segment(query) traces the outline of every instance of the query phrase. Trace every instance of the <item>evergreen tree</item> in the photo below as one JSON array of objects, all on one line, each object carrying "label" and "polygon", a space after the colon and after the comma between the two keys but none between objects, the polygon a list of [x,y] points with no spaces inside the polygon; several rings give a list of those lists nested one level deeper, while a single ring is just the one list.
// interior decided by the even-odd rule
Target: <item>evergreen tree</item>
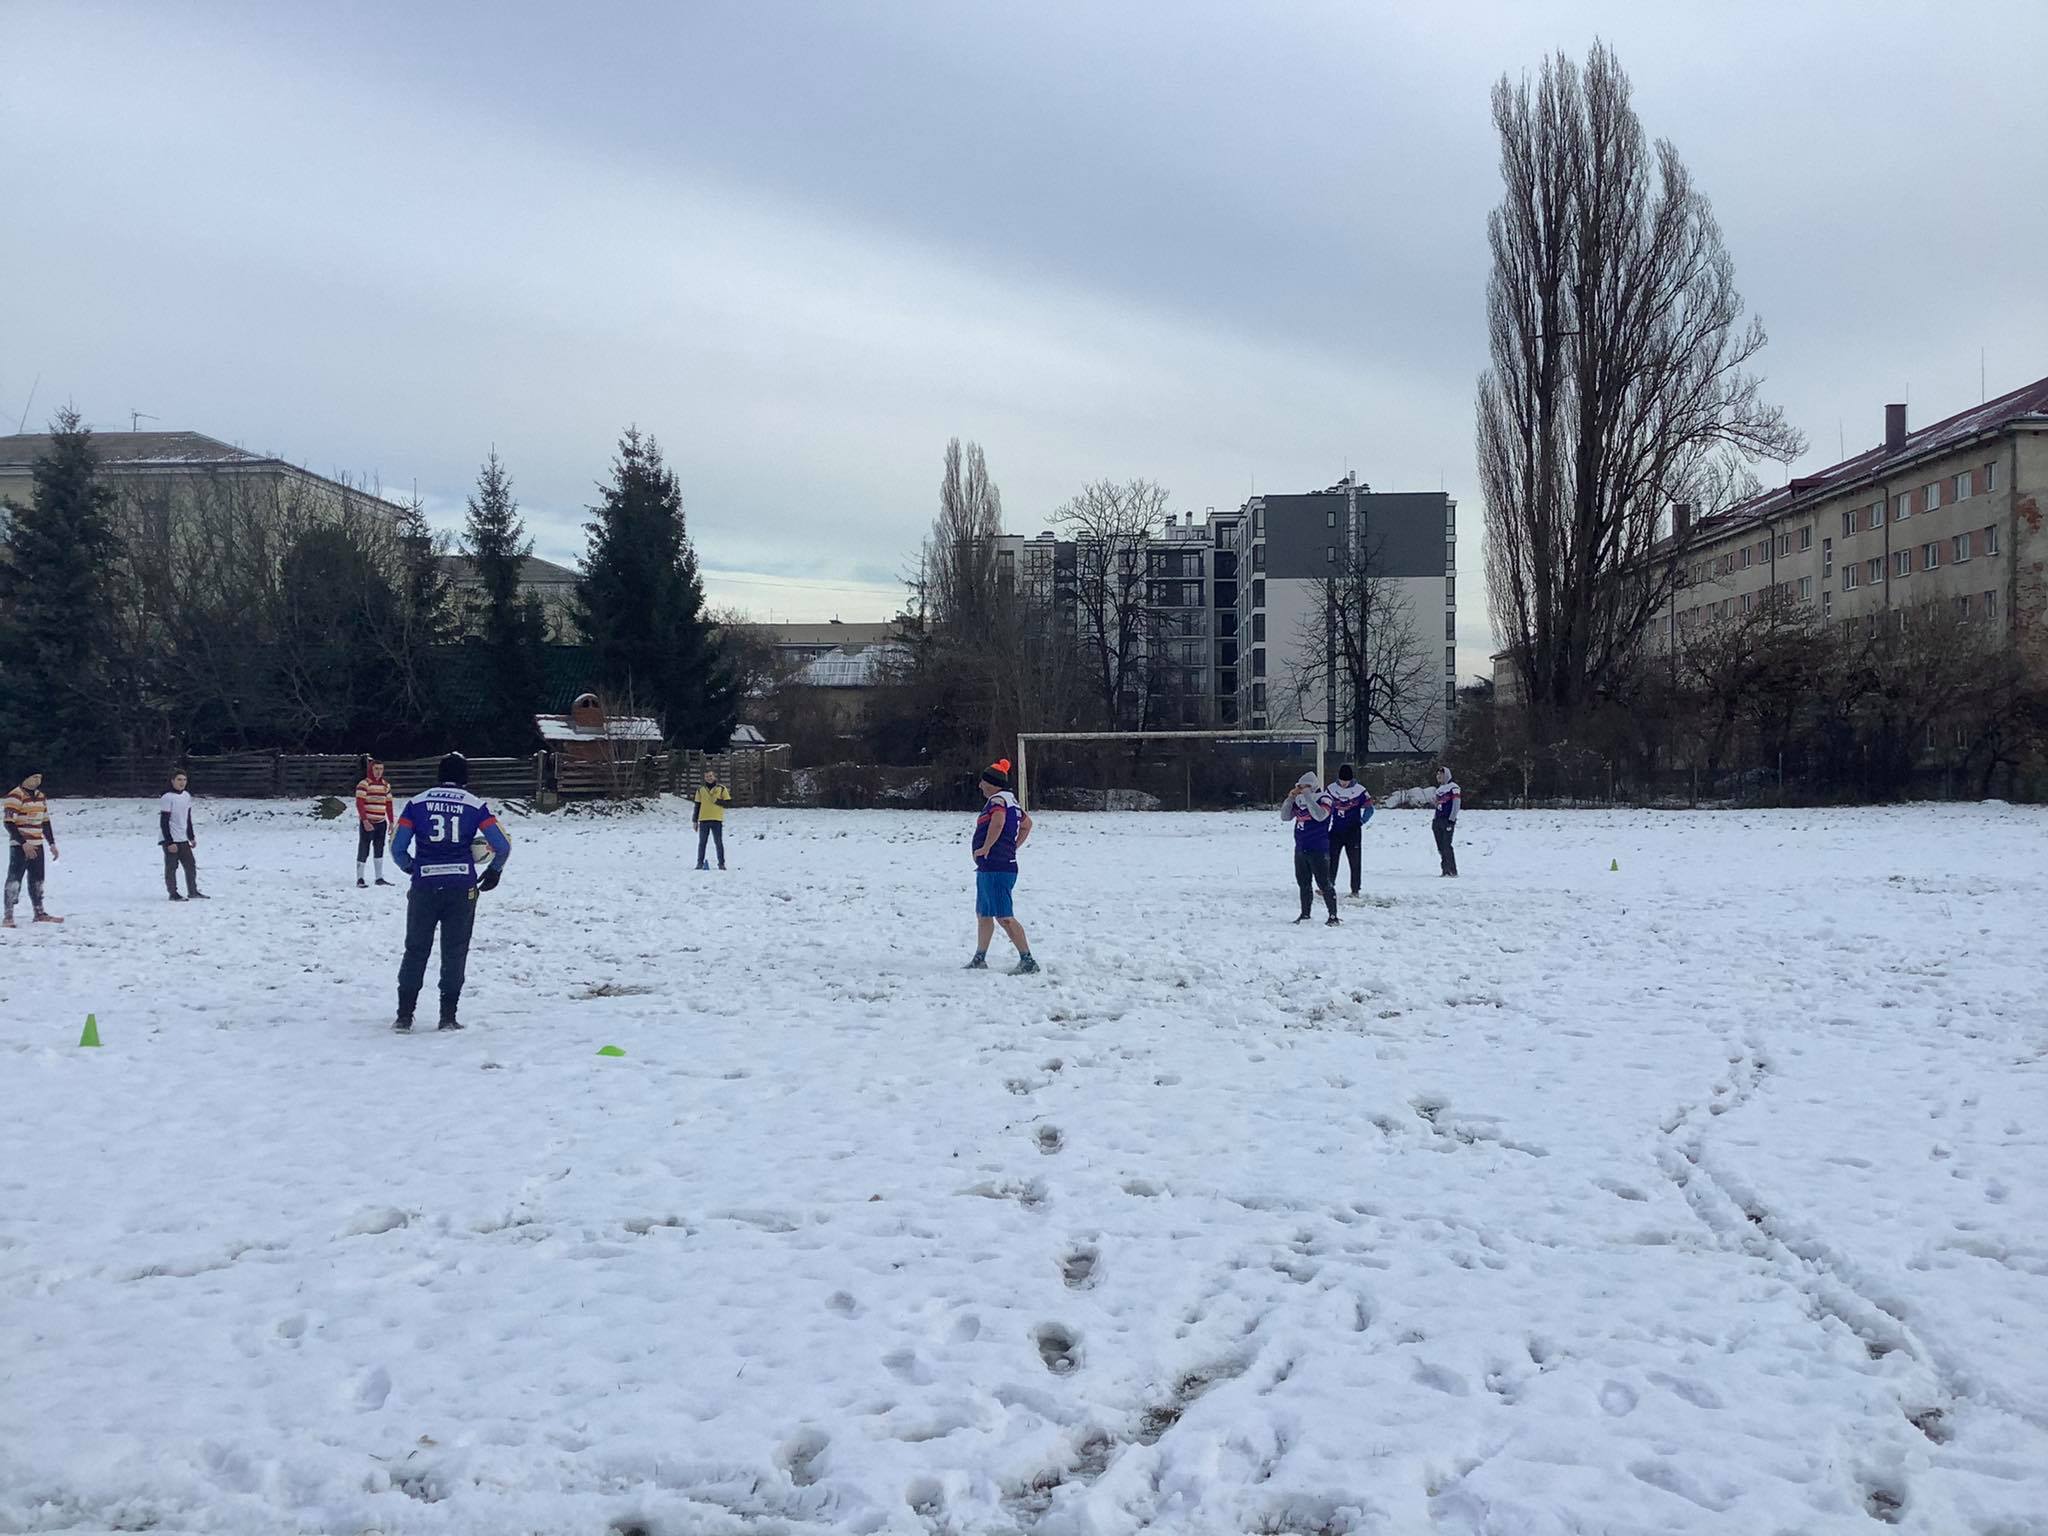
[{"label": "evergreen tree", "polygon": [[4,556],[0,555],[0,724],[15,775],[26,769],[88,770],[97,759],[120,750],[124,710],[133,692],[125,687],[112,578],[124,554],[113,516],[114,493],[99,481],[91,432],[68,407],[54,421],[52,446],[33,465],[34,494],[28,507],[8,503]]},{"label": "evergreen tree", "polygon": [[473,563],[482,594],[474,606],[472,625],[485,650],[484,732],[491,747],[508,751],[529,747],[534,733],[533,717],[543,704],[545,620],[537,595],[519,593],[522,563],[532,552],[505,467],[493,449],[479,474],[476,490],[469,498],[461,548]]},{"label": "evergreen tree", "polygon": [[611,484],[600,487],[602,499],[586,527],[588,543],[576,599],[577,618],[593,650],[600,681],[618,698],[660,715],[668,740],[686,747],[719,751],[728,745],[737,716],[737,688],[705,614],[701,575],[686,530],[679,485],[653,438],[630,426],[620,441]]}]

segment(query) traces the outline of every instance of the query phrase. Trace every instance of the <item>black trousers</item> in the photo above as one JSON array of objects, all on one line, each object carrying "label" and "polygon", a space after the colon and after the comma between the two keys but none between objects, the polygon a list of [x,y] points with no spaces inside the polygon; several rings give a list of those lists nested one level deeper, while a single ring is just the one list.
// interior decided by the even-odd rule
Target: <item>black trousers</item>
[{"label": "black trousers", "polygon": [[425,978],[427,961],[439,930],[441,1016],[453,1017],[464,985],[467,958],[475,917],[477,892],[473,887],[414,885],[408,891],[405,949],[398,979],[399,1013],[411,1017]]},{"label": "black trousers", "polygon": [[37,849],[33,857],[29,857],[21,844],[10,844],[4,891],[5,914],[11,917],[17,904],[21,887],[25,877],[33,910],[39,914],[43,911],[44,883],[46,860],[41,847]]},{"label": "black trousers", "polygon": [[1361,887],[1361,872],[1362,823],[1332,830],[1331,872],[1333,883],[1341,864],[1348,859],[1349,869],[1349,894],[1358,895]]},{"label": "black trousers", "polygon": [[372,826],[359,823],[357,862],[361,865],[368,860],[372,852],[381,860],[384,855],[388,823],[379,821]]},{"label": "black trousers", "polygon": [[1456,823],[1448,819],[1433,819],[1433,831],[1440,858],[1442,875],[1456,877],[1458,872],[1453,842]]},{"label": "black trousers", "polygon": [[700,820],[698,824],[698,841],[697,860],[699,867],[706,863],[705,853],[708,839],[715,839],[719,866],[722,870],[725,866],[725,852],[723,844],[723,820]]},{"label": "black trousers", "polygon": [[163,846],[165,884],[170,895],[176,896],[178,892],[176,875],[179,869],[184,869],[187,893],[197,893],[196,860],[192,845],[189,841],[181,844],[167,844]]},{"label": "black trousers", "polygon": [[1332,856],[1328,850],[1306,850],[1297,848],[1295,852],[1295,875],[1299,889],[1302,917],[1308,917],[1312,910],[1311,881],[1324,900],[1330,916],[1336,916],[1336,896],[1332,874]]}]

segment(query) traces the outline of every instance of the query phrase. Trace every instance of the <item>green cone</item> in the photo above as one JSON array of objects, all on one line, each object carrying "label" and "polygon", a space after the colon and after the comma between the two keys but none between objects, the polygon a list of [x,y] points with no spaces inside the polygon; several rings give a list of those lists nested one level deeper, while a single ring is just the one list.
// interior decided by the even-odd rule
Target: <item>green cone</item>
[{"label": "green cone", "polygon": [[624,1057],[626,1053],[619,1047],[615,1045],[608,1045],[599,1049],[597,1055],[609,1057]]},{"label": "green cone", "polygon": [[97,1030],[96,1015],[89,1014],[79,1042],[80,1048],[88,1047],[97,1048],[101,1046],[101,1041]]}]

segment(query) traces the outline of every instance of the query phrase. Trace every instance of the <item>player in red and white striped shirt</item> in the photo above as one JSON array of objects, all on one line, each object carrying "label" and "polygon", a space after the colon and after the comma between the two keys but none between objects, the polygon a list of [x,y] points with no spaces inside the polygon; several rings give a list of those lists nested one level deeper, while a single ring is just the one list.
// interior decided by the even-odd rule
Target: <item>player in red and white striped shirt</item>
[{"label": "player in red and white striped shirt", "polygon": [[366,766],[366,776],[355,789],[355,805],[359,820],[357,887],[362,888],[368,884],[364,876],[365,864],[375,853],[375,883],[380,886],[391,885],[384,877],[383,866],[386,838],[395,820],[392,791],[384,776],[384,766],[379,760],[370,759]]}]

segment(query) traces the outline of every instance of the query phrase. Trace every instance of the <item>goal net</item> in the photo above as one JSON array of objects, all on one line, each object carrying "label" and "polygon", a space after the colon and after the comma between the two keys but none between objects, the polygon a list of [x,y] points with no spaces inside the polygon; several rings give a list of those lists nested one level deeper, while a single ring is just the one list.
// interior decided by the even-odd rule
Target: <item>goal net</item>
[{"label": "goal net", "polygon": [[1112,810],[1223,809],[1246,805],[1275,805],[1304,770],[1324,774],[1324,753],[1320,737],[1307,730],[1150,731],[1025,733],[1018,737],[1017,796],[1027,808]]}]

